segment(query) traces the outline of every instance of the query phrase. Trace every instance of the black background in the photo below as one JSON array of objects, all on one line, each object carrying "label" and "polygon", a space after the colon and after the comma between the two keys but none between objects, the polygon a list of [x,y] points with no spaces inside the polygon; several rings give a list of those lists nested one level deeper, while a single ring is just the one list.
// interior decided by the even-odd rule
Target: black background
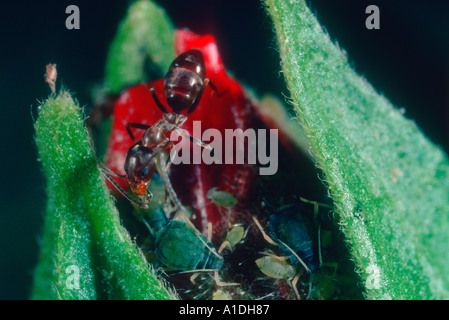
[{"label": "black background", "polygon": [[[38,239],[41,231],[45,204],[45,184],[33,139],[32,112],[49,93],[48,85],[42,81],[46,63],[53,62],[58,64],[58,84],[62,83],[72,91],[82,106],[91,107],[91,89],[96,84],[101,83],[108,46],[128,6],[128,1],[61,1],[19,1],[0,3],[0,112],[2,140],[0,210],[1,214],[0,233],[0,299],[29,299],[33,271],[38,255]],[[391,1],[313,0],[308,2],[334,41],[347,51],[353,67],[396,106],[405,108],[407,117],[413,119],[428,137],[447,152],[449,144],[449,1],[438,0],[424,1],[397,0]],[[212,33],[216,36],[225,65],[238,78],[261,94],[269,91],[279,96],[288,95],[279,71],[279,60],[271,23],[260,2],[255,0],[191,1],[160,1],[177,27],[187,27],[198,33]],[[366,30],[365,25],[365,8],[370,4],[376,4],[380,8],[381,30]],[[80,8],[81,30],[67,30],[65,26],[65,8],[72,3]]]}]

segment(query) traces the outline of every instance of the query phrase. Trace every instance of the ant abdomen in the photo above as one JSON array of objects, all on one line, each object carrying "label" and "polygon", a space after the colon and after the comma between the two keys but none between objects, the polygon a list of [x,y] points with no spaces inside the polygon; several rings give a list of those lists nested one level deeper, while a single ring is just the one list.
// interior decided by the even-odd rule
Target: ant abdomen
[{"label": "ant abdomen", "polygon": [[178,114],[188,109],[199,96],[202,89],[204,87],[205,73],[204,59],[202,53],[198,50],[190,50],[180,55],[173,61],[165,78],[164,85],[167,103],[173,111],[173,112]]}]

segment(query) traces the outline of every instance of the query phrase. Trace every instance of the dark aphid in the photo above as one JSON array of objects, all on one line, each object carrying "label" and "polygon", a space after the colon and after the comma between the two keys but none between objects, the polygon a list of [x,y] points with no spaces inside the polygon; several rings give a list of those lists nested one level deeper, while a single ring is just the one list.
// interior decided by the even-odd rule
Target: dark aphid
[{"label": "dark aphid", "polygon": [[[289,279],[297,297],[299,299],[300,295],[296,287],[301,271],[304,270],[308,273],[312,274],[321,267],[320,230],[318,215],[318,209],[319,203],[302,199],[301,203],[286,206],[274,211],[264,199],[264,202],[269,212],[268,227],[268,235],[264,230],[257,218],[253,217],[254,221],[261,232],[265,240],[271,244],[279,247],[282,252],[285,256],[280,257],[268,252],[262,252],[265,256],[256,260],[256,264],[263,273],[271,278],[280,279]],[[314,214],[312,215],[309,208],[303,202],[314,203]],[[310,278],[309,285],[309,293],[308,297],[310,297],[312,283]]]},{"label": "dark aphid", "polygon": [[290,205],[280,208],[270,215],[269,220],[269,226],[270,234],[275,241],[285,244],[281,246],[283,252],[290,257],[291,262],[298,266],[302,265],[295,256],[299,256],[304,263],[308,267],[308,272],[313,273],[320,267],[317,226],[313,220],[313,216],[307,213],[310,208],[305,208],[301,205]]},{"label": "dark aphid", "polygon": [[[168,156],[174,145],[169,139],[171,132],[175,131],[184,136],[183,131],[179,129],[187,119],[188,115],[193,112],[199,103],[207,84],[216,91],[215,85],[206,77],[204,58],[200,50],[193,49],[179,55],[172,63],[165,77],[164,88],[167,103],[172,112],[167,111],[166,107],[161,103],[156,94],[154,86],[149,89],[158,108],[164,113],[163,117],[151,126],[137,123],[127,123],[126,128],[131,140],[136,141],[131,128],[145,130],[143,137],[128,150],[124,166],[126,175],[120,175],[103,166],[102,170],[106,173],[106,176],[121,193],[137,206],[146,207],[152,198],[151,192],[147,189],[153,174],[157,171],[164,181],[167,191],[176,207],[182,207],[168,178],[168,169],[170,165]],[[127,179],[132,192],[138,196],[139,200],[129,196],[110,176]],[[210,146],[195,138],[186,136],[190,141],[210,150]]]}]

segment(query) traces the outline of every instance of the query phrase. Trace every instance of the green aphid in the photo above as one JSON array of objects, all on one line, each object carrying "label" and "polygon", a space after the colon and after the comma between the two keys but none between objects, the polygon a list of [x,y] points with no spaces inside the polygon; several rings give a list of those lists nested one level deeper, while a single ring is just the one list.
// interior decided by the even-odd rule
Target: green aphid
[{"label": "green aphid", "polygon": [[[157,233],[155,243],[155,253],[157,258],[160,263],[171,269],[178,270],[186,270],[220,269],[223,263],[223,258],[218,254],[216,250],[206,237],[200,233],[197,229],[193,227],[186,218],[171,220]],[[183,217],[181,214],[179,217]]]},{"label": "green aphid", "polygon": [[238,201],[237,200],[234,195],[228,192],[224,191],[220,191],[215,187],[209,190],[207,194],[207,198],[211,200],[214,203],[219,206],[227,208],[230,208],[236,205]]},{"label": "green aphid", "polygon": [[258,267],[261,271],[263,273],[269,277],[276,279],[290,279],[295,277],[296,273],[296,268],[286,261],[285,257],[280,257],[272,255],[267,255],[260,258],[255,261]]}]

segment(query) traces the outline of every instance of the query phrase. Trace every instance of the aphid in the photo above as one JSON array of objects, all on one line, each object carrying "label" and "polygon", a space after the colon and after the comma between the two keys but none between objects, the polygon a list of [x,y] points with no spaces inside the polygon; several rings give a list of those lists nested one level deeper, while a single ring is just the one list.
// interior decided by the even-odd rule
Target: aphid
[{"label": "aphid", "polygon": [[[166,107],[162,104],[156,94],[154,85],[149,90],[158,108],[164,113],[163,117],[151,126],[138,123],[126,123],[126,129],[130,137],[135,143],[129,149],[126,155],[124,167],[126,174],[120,175],[105,167],[101,167],[110,181],[125,197],[135,204],[145,208],[152,198],[151,192],[147,189],[153,174],[157,171],[164,181],[168,193],[173,203],[178,207],[182,206],[175,193],[168,176],[168,169],[170,165],[170,160],[168,156],[174,145],[170,140],[169,136],[174,130],[182,136],[186,136],[180,128],[198,105],[207,85],[216,91],[215,87],[206,76],[204,58],[200,50],[192,49],[181,54],[173,61],[165,77],[164,84],[165,95],[168,106],[172,112],[167,111]],[[131,191],[138,196],[139,200],[129,196],[109,175],[119,178],[126,178],[129,184]],[[136,141],[131,128],[146,130],[141,140]],[[190,141],[210,150],[210,146],[188,135]],[[185,115],[181,114],[186,111]]]},{"label": "aphid", "polygon": [[[154,252],[159,263],[170,269],[194,273],[203,272],[213,272],[215,281],[220,286],[236,285],[236,283],[224,283],[219,279],[218,272],[222,267],[224,260],[208,239],[196,229],[189,219],[182,214],[177,214],[173,219],[169,220],[162,211],[156,211],[147,224],[151,232],[155,236],[154,247]],[[161,223],[161,219],[160,215],[164,215],[165,223]],[[193,283],[194,275],[191,279]]]},{"label": "aphid", "polygon": [[[289,278],[297,296],[299,299],[299,295],[296,286],[299,276],[297,271],[293,272],[292,267],[296,270],[300,270],[304,269],[307,273],[312,274],[322,266],[319,225],[314,224],[306,212],[307,209],[301,204],[289,205],[273,211],[265,201],[265,203],[270,213],[268,223],[269,231],[269,235],[265,232],[257,218],[253,217],[254,221],[261,232],[265,240],[271,244],[279,247],[286,256],[280,257],[267,253],[263,253],[267,255],[256,262],[261,271],[272,278],[281,279]],[[314,211],[315,217],[318,213],[318,203],[302,199],[303,202],[310,202],[314,204]],[[317,235],[313,234],[312,230],[317,230]],[[289,265],[286,260],[290,261],[293,265]],[[311,291],[309,287],[309,296]],[[311,281],[308,285],[311,286]]]},{"label": "aphid", "polygon": [[290,280],[291,286],[294,290],[297,299],[300,299],[300,295],[296,286],[298,280],[301,273],[297,271],[296,266],[288,262],[290,256],[277,256],[268,252],[261,252],[265,255],[255,261],[257,266],[262,273],[271,278],[278,279],[283,279]]},{"label": "aphid", "polygon": [[220,289],[219,289],[213,293],[212,301],[213,300],[232,300],[232,297],[226,292]]},{"label": "aphid", "polygon": [[244,239],[247,233],[248,229],[247,228],[246,232],[242,225],[238,224],[232,226],[230,230],[229,230],[225,239],[225,240],[220,247],[218,252],[220,253],[226,248],[230,249],[231,250],[239,243]]},{"label": "aphid", "polygon": [[256,260],[256,263],[260,270],[266,275],[272,278],[279,279],[283,279],[294,278],[297,273],[295,267],[288,263],[286,258],[273,255],[264,252],[265,256],[264,256]]},{"label": "aphid", "polygon": [[214,187],[214,188],[209,189],[208,193],[207,194],[207,198],[211,200],[214,203],[219,206],[227,208],[231,208],[237,204],[237,200],[235,196],[230,193],[225,191],[221,191]]}]

